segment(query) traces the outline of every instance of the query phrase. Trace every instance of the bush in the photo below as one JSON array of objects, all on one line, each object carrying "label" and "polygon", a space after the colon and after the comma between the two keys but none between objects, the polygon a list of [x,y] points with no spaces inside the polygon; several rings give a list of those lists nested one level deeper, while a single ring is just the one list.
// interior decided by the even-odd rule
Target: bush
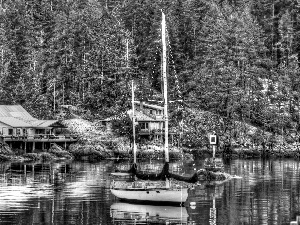
[{"label": "bush", "polygon": [[91,161],[98,161],[106,158],[98,151],[94,150],[93,152],[92,150],[88,156],[88,160]]},{"label": "bush", "polygon": [[36,153],[27,153],[23,155],[23,156],[25,160],[34,161],[38,161],[40,159],[38,154]]},{"label": "bush", "polygon": [[10,161],[11,160],[11,156],[2,154],[0,154],[0,162],[3,161],[1,162],[6,161]]},{"label": "bush", "polygon": [[48,152],[56,156],[57,157],[71,157],[70,153],[67,151],[54,148],[50,148]]},{"label": "bush", "polygon": [[13,155],[14,153],[13,152],[7,144],[0,143],[0,154],[7,155]]},{"label": "bush", "polygon": [[98,160],[105,159],[103,152],[98,151],[92,146],[87,146],[73,145],[71,149],[70,150],[71,154],[76,158],[74,159],[82,159],[82,157],[86,157],[87,156],[89,160],[93,161]]},{"label": "bush", "polygon": [[53,160],[54,158],[55,157],[51,154],[47,152],[42,152],[40,155],[40,159],[44,162]]},{"label": "bush", "polygon": [[169,158],[174,159],[182,159],[183,158],[183,154],[180,152],[175,152],[171,151],[170,153],[169,151]]}]

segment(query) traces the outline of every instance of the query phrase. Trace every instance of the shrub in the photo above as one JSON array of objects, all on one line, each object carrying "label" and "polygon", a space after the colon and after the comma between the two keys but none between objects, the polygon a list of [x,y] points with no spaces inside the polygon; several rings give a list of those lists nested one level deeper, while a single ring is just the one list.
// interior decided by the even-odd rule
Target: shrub
[{"label": "shrub", "polygon": [[56,145],[52,145],[48,152],[56,156],[56,157],[60,157],[61,159],[61,157],[70,159],[72,158],[71,154],[67,151],[61,148],[60,146]]},{"label": "shrub", "polygon": [[52,148],[50,148],[48,152],[58,157],[69,157],[71,156],[69,152],[64,150],[60,150]]},{"label": "shrub", "polygon": [[23,156],[25,160],[34,161],[38,161],[40,159],[38,154],[36,153],[27,153],[23,155]]},{"label": "shrub", "polygon": [[43,162],[48,161],[50,161],[54,159],[54,156],[51,154],[47,152],[43,152],[40,154],[40,158]]},{"label": "shrub", "polygon": [[7,161],[11,160],[11,156],[3,154],[0,154],[0,162],[3,161]]},{"label": "shrub", "polygon": [[7,155],[13,155],[13,152],[7,144],[0,143],[0,154]]},{"label": "shrub", "polygon": [[98,151],[92,146],[90,145],[84,146],[76,145],[78,146],[74,145],[73,144],[72,149],[70,149],[71,154],[76,158],[74,159],[80,159],[83,157],[87,156],[90,161],[105,159],[104,155],[105,153]]}]

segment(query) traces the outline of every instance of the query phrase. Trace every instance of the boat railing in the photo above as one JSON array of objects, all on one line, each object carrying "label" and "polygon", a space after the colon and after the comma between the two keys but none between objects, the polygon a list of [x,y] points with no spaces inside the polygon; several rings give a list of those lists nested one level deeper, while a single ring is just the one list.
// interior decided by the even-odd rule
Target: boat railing
[{"label": "boat railing", "polygon": [[[166,182],[164,181],[135,181],[131,182],[125,181],[113,181],[111,184],[111,188],[116,189],[146,189],[165,188],[166,186]],[[170,188],[173,189],[189,188],[190,186],[191,185],[184,182],[175,180],[172,179],[170,183]]]}]

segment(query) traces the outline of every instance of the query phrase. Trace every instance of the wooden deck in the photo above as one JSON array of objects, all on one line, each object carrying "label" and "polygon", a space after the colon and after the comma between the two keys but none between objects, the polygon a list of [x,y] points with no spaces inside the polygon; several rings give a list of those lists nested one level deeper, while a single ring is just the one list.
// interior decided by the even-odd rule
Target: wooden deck
[{"label": "wooden deck", "polygon": [[[147,129],[143,129],[139,131],[139,134],[142,135],[152,135],[150,134],[159,135],[164,135],[164,129],[157,129],[153,130]],[[170,135],[174,135],[178,133],[175,132],[169,132]]]},{"label": "wooden deck", "polygon": [[30,136],[31,135],[25,136],[21,136],[5,135],[1,135],[0,137],[6,142],[76,142],[79,138],[79,136],[77,135],[57,135],[59,136],[48,134],[50,135],[42,134],[38,134],[40,135],[36,135]]}]

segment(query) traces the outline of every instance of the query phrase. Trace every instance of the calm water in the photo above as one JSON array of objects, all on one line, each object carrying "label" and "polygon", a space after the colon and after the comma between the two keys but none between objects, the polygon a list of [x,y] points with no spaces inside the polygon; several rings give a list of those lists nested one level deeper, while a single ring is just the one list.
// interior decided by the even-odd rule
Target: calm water
[{"label": "calm water", "polygon": [[[300,188],[299,169],[300,165],[299,161],[287,160],[264,161],[258,160],[235,160],[226,164],[226,171],[231,174],[241,176],[243,179],[236,179],[217,185],[201,184],[189,193],[196,205],[185,207],[133,204],[118,201],[110,194],[109,186],[112,179],[109,175],[116,165],[120,167],[127,167],[129,162],[116,163],[112,161],[104,161],[97,163],[81,163],[77,162],[44,164],[22,164],[10,163],[0,164],[0,224],[58,224],[89,224],[93,225],[108,224],[241,224],[288,224],[300,214],[300,199],[299,194]],[[203,167],[203,160],[185,162],[177,162],[170,165],[172,170],[187,174],[193,174],[196,168]],[[142,167],[152,170],[158,168],[163,162],[141,162]]]}]

